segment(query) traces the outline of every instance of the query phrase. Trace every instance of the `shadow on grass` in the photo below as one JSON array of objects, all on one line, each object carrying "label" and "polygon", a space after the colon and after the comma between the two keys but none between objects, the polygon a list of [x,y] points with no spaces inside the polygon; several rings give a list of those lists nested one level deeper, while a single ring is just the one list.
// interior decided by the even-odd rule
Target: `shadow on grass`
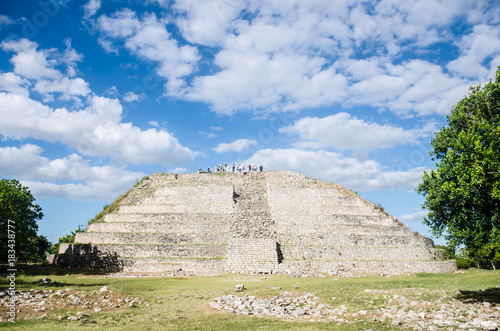
[{"label": "shadow on grass", "polygon": [[[17,272],[23,275],[28,276],[52,276],[50,275],[60,276],[78,274],[96,274],[92,272],[87,270],[70,269],[62,267],[55,266],[51,264],[30,264],[18,263],[16,266]],[[8,274],[7,269],[10,268],[6,265],[0,265],[0,272],[3,276]]]},{"label": "shadow on grass", "polygon": [[474,291],[468,291],[462,290],[461,293],[456,296],[457,299],[465,303],[478,303],[487,302],[495,306],[500,304],[500,288],[489,288],[489,289]]}]

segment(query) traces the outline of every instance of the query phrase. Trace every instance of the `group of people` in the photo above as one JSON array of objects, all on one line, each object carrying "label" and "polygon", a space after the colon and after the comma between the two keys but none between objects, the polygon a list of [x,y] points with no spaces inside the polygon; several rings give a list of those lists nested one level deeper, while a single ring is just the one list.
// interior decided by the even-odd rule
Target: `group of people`
[{"label": "group of people", "polygon": [[[259,171],[261,172],[263,171],[263,167],[261,164],[260,166],[254,165],[253,166],[249,164],[248,167],[244,165],[238,164],[237,166],[234,161],[231,165],[229,165],[225,163],[216,164],[213,170],[209,167],[207,171],[208,173],[217,172],[255,172]],[[198,172],[202,172],[201,167],[200,169],[199,167]]]}]

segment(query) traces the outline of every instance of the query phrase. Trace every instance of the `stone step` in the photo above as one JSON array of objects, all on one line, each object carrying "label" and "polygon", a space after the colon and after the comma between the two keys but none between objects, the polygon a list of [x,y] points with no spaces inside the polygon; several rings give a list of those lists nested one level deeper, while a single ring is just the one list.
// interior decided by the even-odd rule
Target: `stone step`
[{"label": "stone step", "polygon": [[293,273],[293,270],[307,270],[310,268],[333,276],[340,275],[345,272],[352,272],[363,273],[371,275],[399,275],[417,273],[448,273],[456,271],[457,269],[455,260],[439,261],[357,261],[353,260],[335,261],[328,261],[322,260],[314,261],[308,260],[306,261],[283,261],[279,266],[279,272]]},{"label": "stone step", "polygon": [[284,224],[282,223],[274,224],[275,231],[280,234],[301,234],[306,235],[311,234],[315,234],[319,235],[324,234],[355,235],[372,235],[377,233],[387,235],[413,235],[413,231],[405,225],[381,224],[364,224],[361,228],[359,225],[335,223],[323,223],[325,224],[309,223],[305,222],[300,224]]},{"label": "stone step", "polygon": [[300,245],[323,246],[360,247],[401,247],[405,248],[410,246],[415,247],[427,247],[434,248],[433,243],[431,239],[413,235],[401,235],[397,236],[393,235],[378,234],[364,235],[351,235],[329,234],[280,234],[278,233],[275,240],[282,245]]},{"label": "stone step", "polygon": [[386,260],[393,261],[411,261],[440,260],[444,259],[444,251],[425,247],[351,247],[329,246],[322,247],[320,246],[297,246],[281,245],[280,247],[284,260],[336,260],[340,261],[349,260],[356,260],[369,261],[367,260],[380,261]]},{"label": "stone step", "polygon": [[277,213],[273,214],[273,219],[277,225],[302,226],[302,224],[310,224],[324,226],[337,225],[341,226],[345,225],[360,226],[370,225],[389,226],[395,226],[399,225],[398,221],[391,217],[386,215],[331,215],[319,214],[301,215],[300,219],[291,211],[287,213]]},{"label": "stone step", "polygon": [[310,199],[318,199],[324,197],[344,197],[344,195],[339,191],[335,189],[328,189],[306,188],[295,188],[297,189],[289,188],[282,188],[275,186],[270,186],[268,189],[267,194],[270,199],[274,199],[291,198],[300,197]]},{"label": "stone step", "polygon": [[340,205],[336,206],[325,206],[305,204],[301,205],[295,204],[284,204],[276,205],[270,204],[271,214],[289,214],[293,213],[300,216],[309,215],[327,214],[328,215],[352,215],[375,216],[380,215],[381,212],[378,210],[369,206],[344,206]]},{"label": "stone step", "polygon": [[203,245],[199,244],[193,245],[169,244],[170,245],[148,244],[104,244],[80,245],[76,244],[72,245],[64,244],[60,244],[59,254],[78,255],[80,250],[79,246],[86,247],[91,246],[90,254],[96,257],[136,257],[159,258],[225,258],[227,255],[227,245]]},{"label": "stone step", "polygon": [[147,205],[125,206],[120,206],[118,213],[125,214],[152,214],[175,213],[222,213],[231,213],[233,210],[233,205],[228,203],[220,202],[216,204],[199,205],[199,204],[194,205],[162,204]]},{"label": "stone step", "polygon": [[104,218],[104,222],[115,223],[115,222],[122,223],[130,222],[137,223],[141,222],[148,223],[162,223],[160,222],[171,223],[175,222],[182,223],[187,223],[192,224],[196,223],[200,224],[218,222],[227,222],[231,221],[231,214],[227,213],[210,213],[165,213],[161,214],[153,213],[137,213],[115,214],[107,214]]},{"label": "stone step", "polygon": [[90,243],[95,244],[99,243],[108,244],[135,243],[133,244],[186,244],[190,245],[199,244],[226,244],[229,238],[228,233],[193,233],[189,234],[171,233],[119,233],[115,232],[111,233],[92,233],[82,232],[75,235],[75,243]]},{"label": "stone step", "polygon": [[314,197],[304,196],[298,195],[294,197],[284,196],[277,197],[270,194],[268,197],[270,205],[287,205],[294,204],[302,206],[304,205],[327,206],[357,206],[361,207],[365,206],[369,206],[369,204],[361,199],[357,197],[333,196],[318,197]]},{"label": "stone step", "polygon": [[201,223],[193,222],[163,221],[165,222],[123,222],[101,223],[95,223],[88,226],[86,230],[87,233],[97,232],[95,233],[106,232],[110,233],[114,232],[123,233],[170,233],[174,232],[182,234],[191,233],[221,233],[228,232],[228,221],[224,222],[205,222]]},{"label": "stone step", "polygon": [[183,195],[161,196],[152,196],[144,198],[137,205],[163,205],[161,204],[170,205],[199,205],[206,206],[215,205],[220,206],[233,205],[233,199],[232,195],[217,196],[205,195],[196,195],[193,194],[189,195]]},{"label": "stone step", "polygon": [[172,259],[142,258],[119,258],[123,266],[122,272],[129,273],[172,273],[172,276],[177,276],[185,274],[189,275],[208,276],[219,275],[225,267],[227,263],[227,260],[218,258],[212,259],[201,259],[203,258],[186,259],[170,258]]},{"label": "stone step", "polygon": [[188,197],[192,196],[203,197],[211,197],[215,196],[220,197],[233,197],[233,186],[209,185],[199,185],[197,186],[175,186],[167,187],[169,186],[159,187],[152,193],[156,196],[173,196]]}]

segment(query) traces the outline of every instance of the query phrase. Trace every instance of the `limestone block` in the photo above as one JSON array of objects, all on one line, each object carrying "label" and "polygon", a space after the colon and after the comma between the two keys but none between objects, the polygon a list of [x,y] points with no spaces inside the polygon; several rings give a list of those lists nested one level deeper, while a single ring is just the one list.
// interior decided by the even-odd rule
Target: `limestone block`
[{"label": "limestone block", "polygon": [[111,233],[90,233],[77,233],[75,237],[75,243],[108,243],[119,244],[124,243],[147,244],[225,244],[228,240],[228,233],[193,233],[189,234],[173,233],[140,233],[136,232],[132,233],[119,233],[115,232]]},{"label": "limestone block", "polygon": [[126,222],[96,223],[89,225],[86,230],[87,233],[98,232],[104,232],[111,233],[115,232],[122,233],[178,233],[182,234],[191,233],[228,233],[228,220],[224,222],[198,222],[198,218],[192,218],[182,222],[177,221],[171,222]]}]

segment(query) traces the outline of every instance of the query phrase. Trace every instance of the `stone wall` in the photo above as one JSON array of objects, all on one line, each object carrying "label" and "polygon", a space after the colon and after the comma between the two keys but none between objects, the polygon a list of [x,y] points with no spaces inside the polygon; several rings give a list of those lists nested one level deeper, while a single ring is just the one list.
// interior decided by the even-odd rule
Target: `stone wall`
[{"label": "stone wall", "polygon": [[168,175],[154,174],[137,186],[123,199],[117,212],[106,215],[101,222],[89,225],[85,232],[76,234],[76,245],[61,245],[60,254],[54,258],[54,263],[72,267],[80,265],[116,271],[153,273],[157,272],[177,274],[181,271],[190,274],[203,275],[233,272],[253,273],[262,272],[286,272],[295,269],[323,272],[344,268],[366,273],[385,274],[399,274],[407,272],[449,272],[457,269],[454,261],[443,261],[443,251],[434,249],[433,240],[419,235],[397,220],[342,186],[312,179],[293,172],[276,171],[260,173],[233,173]]}]

